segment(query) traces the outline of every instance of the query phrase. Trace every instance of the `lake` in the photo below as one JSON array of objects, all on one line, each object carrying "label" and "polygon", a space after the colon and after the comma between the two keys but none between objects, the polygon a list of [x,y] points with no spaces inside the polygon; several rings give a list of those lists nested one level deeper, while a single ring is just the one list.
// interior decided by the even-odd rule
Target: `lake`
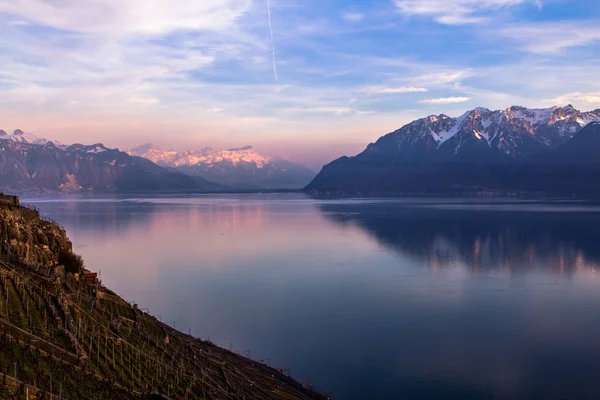
[{"label": "lake", "polygon": [[600,204],[553,201],[549,202],[488,199],[374,199],[318,200],[295,194],[267,195],[219,195],[167,197],[72,197],[24,199],[66,227],[68,234],[90,270],[99,271],[106,286],[179,329],[290,371],[292,376],[340,399],[600,399]]}]

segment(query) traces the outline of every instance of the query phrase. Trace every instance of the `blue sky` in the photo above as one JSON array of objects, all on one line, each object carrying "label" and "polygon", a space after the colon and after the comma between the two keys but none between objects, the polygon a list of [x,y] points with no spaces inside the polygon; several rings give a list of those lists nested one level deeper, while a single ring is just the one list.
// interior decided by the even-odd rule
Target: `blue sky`
[{"label": "blue sky", "polygon": [[308,163],[315,168],[343,154],[354,154],[379,137],[416,118],[442,113],[454,116],[477,106],[499,109],[517,104],[532,107],[572,104],[582,110],[600,109],[600,1],[588,0],[270,0],[273,41],[269,28],[267,0],[17,0],[0,2],[0,129],[19,129],[66,142],[99,142],[122,148],[148,142],[179,149],[208,146],[229,147],[251,144],[262,152]]}]

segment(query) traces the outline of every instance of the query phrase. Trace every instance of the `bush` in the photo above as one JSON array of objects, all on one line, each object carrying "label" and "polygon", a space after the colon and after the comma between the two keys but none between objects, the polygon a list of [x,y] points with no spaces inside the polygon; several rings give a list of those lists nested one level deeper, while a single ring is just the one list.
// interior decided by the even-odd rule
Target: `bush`
[{"label": "bush", "polygon": [[49,245],[49,242],[47,236],[40,230],[39,230],[35,232],[35,234],[37,243],[44,245]]},{"label": "bush", "polygon": [[82,258],[78,255],[70,251],[65,250],[61,250],[59,254],[58,261],[59,264],[65,266],[65,272],[74,274],[82,272],[84,265]]}]

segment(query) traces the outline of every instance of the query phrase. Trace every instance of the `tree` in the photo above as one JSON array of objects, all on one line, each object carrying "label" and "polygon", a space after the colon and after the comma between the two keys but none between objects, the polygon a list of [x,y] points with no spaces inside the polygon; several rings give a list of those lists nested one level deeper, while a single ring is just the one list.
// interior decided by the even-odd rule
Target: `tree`
[{"label": "tree", "polygon": [[82,272],[84,265],[82,258],[78,255],[72,252],[67,250],[61,249],[58,259],[58,264],[65,266],[65,272],[74,274]]}]

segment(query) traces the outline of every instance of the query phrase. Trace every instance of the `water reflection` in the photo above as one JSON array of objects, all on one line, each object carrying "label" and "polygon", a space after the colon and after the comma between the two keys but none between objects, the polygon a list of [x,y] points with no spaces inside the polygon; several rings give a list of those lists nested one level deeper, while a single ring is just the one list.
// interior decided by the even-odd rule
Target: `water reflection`
[{"label": "water reflection", "polygon": [[275,366],[291,367],[292,373],[341,399],[535,399],[600,398],[600,341],[600,283],[596,278],[600,251],[595,242],[600,233],[600,213],[592,206],[519,202],[466,204],[455,201],[370,200],[325,201],[289,196],[215,196],[135,199],[57,200],[35,204],[66,227],[78,250],[92,269],[101,269],[106,284],[180,328],[243,351],[251,349],[254,358],[269,358]]},{"label": "water reflection", "polygon": [[542,269],[557,275],[571,276],[577,273],[595,275],[599,272],[600,248],[597,244],[597,239],[600,235],[600,212],[594,209],[572,213],[568,204],[541,212],[542,204],[534,208],[513,204],[508,208],[501,205],[491,211],[480,211],[457,209],[450,202],[447,207],[441,207],[437,203],[428,208],[423,202],[417,205],[411,204],[399,205],[395,203],[374,204],[367,207],[360,204],[343,203],[337,204],[322,204],[318,206],[326,218],[342,226],[356,226],[373,236],[380,244],[399,254],[412,257],[421,264],[429,266],[432,271],[442,268],[463,268],[474,274],[485,272],[504,271],[514,274]]}]

